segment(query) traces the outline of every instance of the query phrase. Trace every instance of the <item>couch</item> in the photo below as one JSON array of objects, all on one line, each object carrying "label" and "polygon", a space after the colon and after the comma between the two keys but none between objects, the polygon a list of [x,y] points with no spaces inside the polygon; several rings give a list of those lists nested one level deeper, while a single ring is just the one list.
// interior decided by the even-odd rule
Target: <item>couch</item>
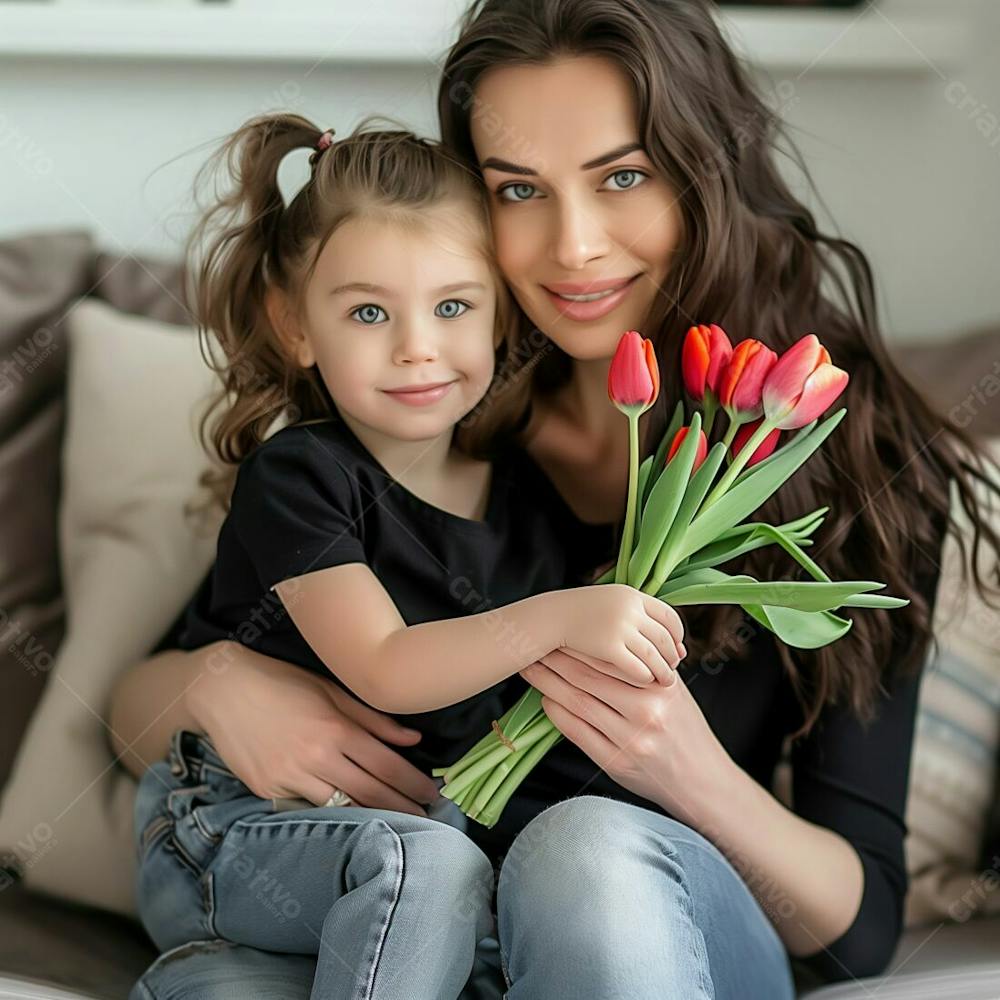
[{"label": "couch", "polygon": [[[0,620],[2,691],[0,708],[0,996],[124,998],[156,952],[129,908],[127,881],[114,893],[105,885],[115,874],[92,870],[73,842],[75,827],[63,827],[47,861],[48,843],[26,863],[13,838],[4,843],[4,818],[22,809],[23,785],[58,781],[63,762],[25,778],[17,772],[40,767],[38,746],[71,755],[74,722],[47,723],[53,731],[39,735],[39,714],[60,718],[47,704],[56,686],[70,688],[62,663],[69,646],[86,658],[87,630],[101,614],[97,602],[84,614],[75,598],[95,588],[80,566],[92,557],[76,536],[89,531],[114,536],[117,523],[95,530],[93,507],[109,499],[84,495],[91,479],[115,484],[113,463],[103,468],[86,448],[101,447],[101,424],[85,421],[109,403],[101,394],[86,398],[78,385],[66,398],[70,353],[90,357],[89,369],[72,377],[111,384],[121,368],[145,363],[144,324],[156,324],[160,341],[169,327],[187,354],[191,323],[181,269],[175,262],[103,253],[85,230],[28,233],[0,242]],[[1000,615],[983,608],[965,619],[963,640],[955,623],[963,612],[941,598],[956,591],[951,576],[938,594],[943,633],[952,636],[936,657],[921,707],[908,810],[908,867],[912,873],[905,932],[886,976],[823,986],[796,964],[799,995],[816,1000],[905,997],[992,998],[1000,997],[1000,802],[997,761],[1000,692]],[[893,343],[900,365],[945,414],[995,444],[1000,437],[1000,327],[967,331],[946,331],[936,343]],[[211,557],[210,537],[164,556],[164,597],[128,638],[128,658],[152,649]],[[148,446],[135,449],[135,477],[153,479],[183,460],[189,470],[197,445],[168,437],[159,442],[155,465],[142,466]],[[149,388],[125,432],[142,440],[137,422],[170,423],[171,406],[184,415],[191,407]],[[94,813],[128,813],[129,779],[119,767],[114,792],[100,792]],[[108,313],[86,311],[91,323],[117,325],[112,351],[77,323],[82,302],[101,302]],[[120,514],[124,525],[135,511],[175,500],[166,479]],[[498,997],[496,970],[484,969],[468,996]],[[171,368],[150,350],[148,362],[164,390],[171,386]],[[132,462],[125,438],[105,442],[112,463]],[[783,794],[781,773],[775,775],[775,794]],[[100,708],[107,684],[91,702]],[[100,721],[88,720],[101,738]]]}]

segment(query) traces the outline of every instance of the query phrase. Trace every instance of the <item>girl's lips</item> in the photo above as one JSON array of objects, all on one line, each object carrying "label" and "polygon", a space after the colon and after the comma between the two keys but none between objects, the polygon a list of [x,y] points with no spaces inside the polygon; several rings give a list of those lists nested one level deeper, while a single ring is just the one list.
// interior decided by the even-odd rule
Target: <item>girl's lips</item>
[{"label": "girl's lips", "polygon": [[587,302],[572,301],[564,298],[552,291],[547,286],[542,286],[550,300],[559,310],[561,314],[571,319],[582,322],[593,321],[606,315],[618,306],[626,297],[640,275],[636,275],[617,290],[601,298]]},{"label": "girl's lips", "polygon": [[425,406],[435,403],[446,395],[454,384],[453,381],[429,389],[419,390],[382,390],[390,397],[409,406]]}]

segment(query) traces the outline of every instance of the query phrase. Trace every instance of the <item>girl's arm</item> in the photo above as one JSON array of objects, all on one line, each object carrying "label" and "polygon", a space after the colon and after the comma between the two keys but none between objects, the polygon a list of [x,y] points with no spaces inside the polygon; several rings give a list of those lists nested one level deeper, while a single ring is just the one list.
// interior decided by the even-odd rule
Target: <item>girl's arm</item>
[{"label": "girl's arm", "polygon": [[399,714],[419,713],[451,705],[485,690],[557,648],[568,645],[607,664],[607,672],[638,686],[656,679],[669,684],[671,671],[680,659],[678,648],[683,630],[677,613],[662,601],[621,584],[547,592],[481,614],[406,626],[391,598],[366,563],[345,563],[283,581],[274,587],[306,642],[337,677],[362,699],[381,711]]}]

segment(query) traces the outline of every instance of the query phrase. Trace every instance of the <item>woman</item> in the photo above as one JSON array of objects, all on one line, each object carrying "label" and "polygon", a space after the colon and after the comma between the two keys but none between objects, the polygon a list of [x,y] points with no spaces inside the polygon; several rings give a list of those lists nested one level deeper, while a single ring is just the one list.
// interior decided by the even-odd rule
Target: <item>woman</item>
[{"label": "woman", "polygon": [[[523,313],[519,336],[500,353],[500,391],[463,428],[471,451],[486,428],[506,430],[546,472],[579,519],[580,555],[594,569],[608,562],[626,497],[627,443],[624,422],[605,397],[608,365],[621,331],[635,327],[653,340],[663,367],[660,404],[641,419],[648,454],[678,397],[680,339],[692,323],[718,322],[737,340],[756,336],[779,353],[806,332],[816,332],[850,377],[845,424],[762,510],[759,518],[778,524],[826,503],[833,508],[811,552],[834,578],[876,578],[912,603],[894,612],[863,611],[844,640],[812,653],[789,650],[728,606],[687,609],[685,684],[639,689],[603,677],[564,649],[522,672],[544,694],[547,713],[567,737],[530,776],[494,831],[469,830],[500,864],[495,905],[503,975],[511,997],[791,997],[791,960],[825,980],[878,974],[898,943],[905,886],[903,815],[920,670],[926,655],[951,481],[987,543],[1000,551],[1000,540],[981,519],[971,486],[984,467],[966,433],[941,421],[898,372],[878,334],[871,269],[857,246],[822,234],[772,162],[779,123],[750,85],[704,5],[686,0],[484,0],[470,10],[446,62],[438,98],[442,137],[488,184],[499,263]],[[231,643],[191,653],[166,652],[133,669],[118,685],[111,723],[131,768],[163,756],[176,728],[205,732],[233,771],[259,796],[299,796],[320,781],[365,806],[421,812],[434,787],[387,746],[409,742],[398,727],[320,679]],[[200,943],[161,958],[136,989],[140,996],[203,997],[236,982],[241,996],[308,996],[308,961]],[[791,738],[794,812],[767,792],[785,737]],[[793,571],[779,552],[762,548],[747,557],[742,570],[763,579]],[[298,717],[294,732],[275,726],[271,708],[281,702],[280,718]]]}]

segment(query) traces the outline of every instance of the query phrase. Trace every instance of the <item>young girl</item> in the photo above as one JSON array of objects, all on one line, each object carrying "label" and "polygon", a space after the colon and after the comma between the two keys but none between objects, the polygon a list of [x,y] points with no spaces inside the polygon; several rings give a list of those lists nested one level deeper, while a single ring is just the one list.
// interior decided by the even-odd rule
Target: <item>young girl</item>
[{"label": "young girl", "polygon": [[[471,459],[455,448],[452,433],[488,390],[509,311],[490,254],[488,216],[478,180],[433,144],[408,133],[360,129],[339,143],[297,115],[256,117],[232,135],[221,152],[238,162],[236,191],[208,213],[198,235],[213,233],[199,275],[200,322],[222,344],[223,412],[213,434],[218,453],[239,466],[212,571],[186,612],[180,644],[191,649],[225,637],[328,677],[426,737],[409,755],[424,771],[456,759],[478,741],[511,702],[504,697],[507,679],[542,656],[567,645],[591,657],[596,669],[629,684],[670,683],[684,650],[678,614],[660,601],[624,586],[563,588],[574,578],[557,494],[522,452],[499,448],[493,462]],[[178,729],[169,760],[152,766],[141,782],[136,807],[139,915],[155,943],[164,950],[196,937],[216,936],[256,948],[318,955],[313,997],[457,998],[471,971],[477,943],[492,927],[493,872],[488,859],[457,827],[464,818],[452,803],[445,822],[388,810],[333,808],[351,800],[326,783],[297,803],[259,797],[235,777],[206,737]],[[315,145],[310,179],[286,207],[277,188],[278,167],[288,150]],[[264,313],[254,312],[248,289],[263,282]],[[305,834],[318,823],[330,829],[325,845]]]}]

